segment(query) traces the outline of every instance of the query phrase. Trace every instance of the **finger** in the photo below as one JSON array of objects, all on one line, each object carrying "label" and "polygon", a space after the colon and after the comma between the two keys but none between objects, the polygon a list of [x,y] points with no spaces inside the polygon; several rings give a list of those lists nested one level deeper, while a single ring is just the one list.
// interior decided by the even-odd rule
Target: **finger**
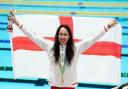
[{"label": "finger", "polygon": [[12,11],[9,13],[13,16],[14,16],[13,11]]},{"label": "finger", "polygon": [[116,25],[117,23],[117,21],[115,20],[111,20],[113,21],[109,24],[109,28],[110,28]]},{"label": "finger", "polygon": [[8,19],[9,20],[11,20],[11,16],[9,14]]},{"label": "finger", "polygon": [[117,21],[115,20],[113,20],[113,24],[117,24]]},{"label": "finger", "polygon": [[117,24],[117,21],[115,20],[113,20],[112,25],[113,26]]},{"label": "finger", "polygon": [[15,16],[16,13],[15,9],[11,9],[10,12],[11,15],[14,16]]}]

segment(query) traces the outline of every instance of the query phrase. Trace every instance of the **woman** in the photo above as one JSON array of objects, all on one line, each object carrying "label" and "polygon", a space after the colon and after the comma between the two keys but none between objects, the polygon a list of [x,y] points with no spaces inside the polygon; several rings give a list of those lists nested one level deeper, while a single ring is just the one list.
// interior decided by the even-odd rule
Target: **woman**
[{"label": "woman", "polygon": [[33,41],[40,47],[45,50],[48,54],[50,62],[50,77],[48,81],[51,87],[51,89],[75,89],[78,83],[77,80],[77,74],[76,70],[77,60],[79,56],[82,52],[88,48],[100,38],[112,27],[117,24],[115,20],[114,20],[109,24],[103,28],[103,30],[95,34],[94,35],[94,36],[87,39],[78,43],[78,45],[76,46],[73,41],[73,37],[70,29],[68,25],[64,24],[59,26],[56,32],[55,37],[55,41],[53,45],[49,44],[48,41],[47,41],[41,37],[38,36],[33,32],[25,28],[23,24],[21,24],[16,18],[14,9],[10,11],[11,16],[9,17],[9,21],[11,21],[17,26],[18,26],[21,31]]}]

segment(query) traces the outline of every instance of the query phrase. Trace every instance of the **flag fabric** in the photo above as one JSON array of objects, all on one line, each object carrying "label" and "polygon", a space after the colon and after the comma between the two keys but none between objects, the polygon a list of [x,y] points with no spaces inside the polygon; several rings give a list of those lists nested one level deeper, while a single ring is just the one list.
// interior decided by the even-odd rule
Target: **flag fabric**
[{"label": "flag fabric", "polygon": [[[77,70],[78,76],[78,80],[80,83],[95,84],[116,85],[120,83],[120,69],[121,59],[120,61],[121,55],[121,27],[119,23],[117,25],[112,28],[100,39],[89,48],[83,52],[80,56],[78,60]],[[68,24],[71,28],[74,39],[75,44],[89,37],[93,36],[93,34],[101,30],[103,30],[104,26],[111,22],[114,19],[110,18],[104,18],[84,17],[62,16],[42,15],[18,15],[17,18],[23,23],[26,28],[33,31],[40,36],[41,36],[48,41],[54,42],[54,36],[56,32],[56,30],[60,24]],[[14,32],[10,33],[11,46],[12,54],[13,66],[13,70],[15,78],[28,77],[44,78],[48,78],[49,70],[49,62],[48,57],[44,50],[40,48],[30,40],[29,41],[28,37],[23,34],[21,30],[19,30],[14,24],[13,29],[13,31]]]}]

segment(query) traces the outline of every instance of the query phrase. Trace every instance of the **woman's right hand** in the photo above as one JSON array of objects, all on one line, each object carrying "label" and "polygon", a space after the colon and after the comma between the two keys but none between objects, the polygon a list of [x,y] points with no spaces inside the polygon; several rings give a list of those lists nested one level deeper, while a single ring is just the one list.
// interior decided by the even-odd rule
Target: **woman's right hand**
[{"label": "woman's right hand", "polygon": [[10,21],[11,19],[12,21],[16,26],[20,27],[20,23],[19,22],[16,18],[16,11],[13,9],[9,11],[10,15],[9,19],[10,17]]}]

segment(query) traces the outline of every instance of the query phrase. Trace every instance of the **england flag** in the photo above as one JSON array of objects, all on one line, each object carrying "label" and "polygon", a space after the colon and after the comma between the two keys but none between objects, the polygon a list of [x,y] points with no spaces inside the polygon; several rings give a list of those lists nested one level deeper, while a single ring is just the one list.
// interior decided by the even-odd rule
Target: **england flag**
[{"label": "england flag", "polygon": [[[119,22],[117,25],[112,28],[100,39],[90,47],[81,54],[78,60],[77,70],[78,76],[78,80],[80,83],[95,84],[116,85],[120,83],[120,75],[121,69],[120,71],[121,61],[121,33],[122,35],[120,23],[119,25]],[[54,36],[56,32],[56,30],[60,24],[68,24],[71,28],[74,39],[75,44],[90,37],[95,33],[101,30],[103,30],[104,26],[111,22],[114,19],[110,18],[104,18],[84,17],[66,16],[62,16],[42,15],[17,15],[18,20],[22,22],[26,28],[33,31],[40,36],[47,40],[47,41],[54,42]],[[49,62],[48,57],[44,50],[39,47],[33,42],[25,35],[23,34],[21,30],[19,30],[14,24],[13,28],[13,32],[10,35],[11,44],[12,56],[13,68],[14,76],[15,78],[28,77],[44,78],[48,78],[49,70]]]}]

